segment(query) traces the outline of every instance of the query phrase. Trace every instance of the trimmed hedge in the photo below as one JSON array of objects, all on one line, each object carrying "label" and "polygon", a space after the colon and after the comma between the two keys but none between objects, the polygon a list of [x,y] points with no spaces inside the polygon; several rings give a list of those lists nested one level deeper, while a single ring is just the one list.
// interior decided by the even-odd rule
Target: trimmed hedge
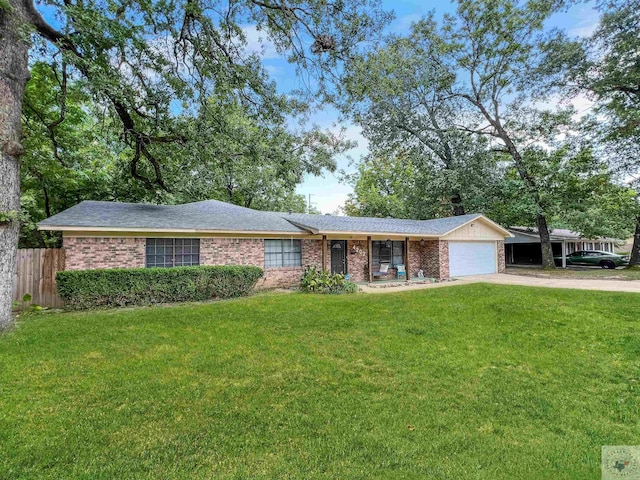
[{"label": "trimmed hedge", "polygon": [[56,278],[58,291],[65,304],[66,308],[75,310],[99,307],[111,307],[192,301],[201,301],[216,298],[228,298],[246,295],[253,289],[256,283],[263,275],[262,268],[251,266],[197,266],[195,267],[111,269],[64,271],[57,273]]}]

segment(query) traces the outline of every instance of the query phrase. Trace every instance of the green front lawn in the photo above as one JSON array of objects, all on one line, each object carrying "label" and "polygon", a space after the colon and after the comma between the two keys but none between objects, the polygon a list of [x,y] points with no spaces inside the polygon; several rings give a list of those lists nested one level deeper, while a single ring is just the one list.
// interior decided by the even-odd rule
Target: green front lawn
[{"label": "green front lawn", "polygon": [[577,479],[600,478],[600,445],[640,444],[640,295],[473,284],[447,288],[378,295],[326,296],[275,294],[202,305],[46,315],[25,318],[14,331],[0,337],[0,479],[105,479],[123,478],[289,479]]}]

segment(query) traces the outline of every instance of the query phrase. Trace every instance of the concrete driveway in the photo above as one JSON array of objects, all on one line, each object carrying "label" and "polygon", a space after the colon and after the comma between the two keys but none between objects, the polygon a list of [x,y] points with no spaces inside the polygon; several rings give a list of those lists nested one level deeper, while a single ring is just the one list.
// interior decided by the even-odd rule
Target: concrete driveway
[{"label": "concrete driveway", "polygon": [[497,284],[557,288],[626,292],[640,293],[640,281],[607,280],[587,279],[545,278],[536,277],[512,274],[491,274],[487,275],[476,275],[460,277],[456,278],[458,284],[469,283],[477,283],[479,282]]}]

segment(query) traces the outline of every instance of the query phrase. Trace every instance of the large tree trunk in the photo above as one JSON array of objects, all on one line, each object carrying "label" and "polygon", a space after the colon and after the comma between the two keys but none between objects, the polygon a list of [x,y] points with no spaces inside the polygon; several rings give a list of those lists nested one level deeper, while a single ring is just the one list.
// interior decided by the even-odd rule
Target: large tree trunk
[{"label": "large tree trunk", "polygon": [[536,221],[541,242],[542,254],[542,264],[543,268],[555,268],[555,264],[552,247],[549,231],[545,215],[537,215]]},{"label": "large tree trunk", "polygon": [[[553,256],[552,246],[545,214],[545,206],[541,199],[539,188],[535,179],[528,170],[518,149],[508,133],[504,128],[500,120],[497,107],[496,106],[494,119],[482,103],[479,98],[474,99],[469,97],[465,97],[474,105],[478,108],[485,118],[495,130],[498,137],[503,141],[508,152],[512,157],[516,169],[520,177],[525,184],[532,198],[541,211],[536,217],[536,221],[541,242],[542,254],[542,264],[544,268],[555,268],[555,262]],[[497,105],[497,100],[494,98],[494,105]]]},{"label": "large tree trunk", "polygon": [[[524,182],[528,189],[533,199],[541,210],[544,212],[545,206],[541,199],[539,189],[536,181],[529,172],[515,144],[509,135],[499,122],[491,120],[490,116],[483,110],[486,114],[485,116],[496,129],[512,157],[517,171],[520,177]],[[536,222],[541,243],[542,255],[542,268],[555,269],[555,264],[550,236],[545,213],[540,213],[536,217]]]},{"label": "large tree trunk", "polygon": [[28,30],[23,28],[27,14],[24,3],[17,0],[9,0],[8,3],[0,3],[0,184],[0,330],[9,327],[12,323],[11,309],[12,305],[12,293],[19,233],[19,221],[17,217],[20,210],[19,159],[22,149],[20,144],[22,103],[25,84],[29,77],[28,60]]},{"label": "large tree trunk", "polygon": [[454,216],[458,216],[465,215],[465,209],[462,203],[462,199],[460,193],[456,192],[452,195],[451,199],[452,205],[452,211]]},{"label": "large tree trunk", "polygon": [[636,218],[636,223],[634,236],[634,240],[632,248],[630,257],[629,266],[633,266],[640,267],[640,216]]}]

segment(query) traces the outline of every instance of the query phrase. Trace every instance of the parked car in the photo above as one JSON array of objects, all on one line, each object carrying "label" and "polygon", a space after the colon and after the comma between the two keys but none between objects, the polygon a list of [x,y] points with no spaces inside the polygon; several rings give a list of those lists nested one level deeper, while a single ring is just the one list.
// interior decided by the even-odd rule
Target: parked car
[{"label": "parked car", "polygon": [[[620,255],[605,251],[589,250],[584,251],[576,251],[566,256],[566,265],[595,266],[600,266],[601,268],[612,269],[623,265],[627,265],[629,261],[629,257]],[[554,258],[556,265],[562,265],[562,256],[554,256]]]}]

